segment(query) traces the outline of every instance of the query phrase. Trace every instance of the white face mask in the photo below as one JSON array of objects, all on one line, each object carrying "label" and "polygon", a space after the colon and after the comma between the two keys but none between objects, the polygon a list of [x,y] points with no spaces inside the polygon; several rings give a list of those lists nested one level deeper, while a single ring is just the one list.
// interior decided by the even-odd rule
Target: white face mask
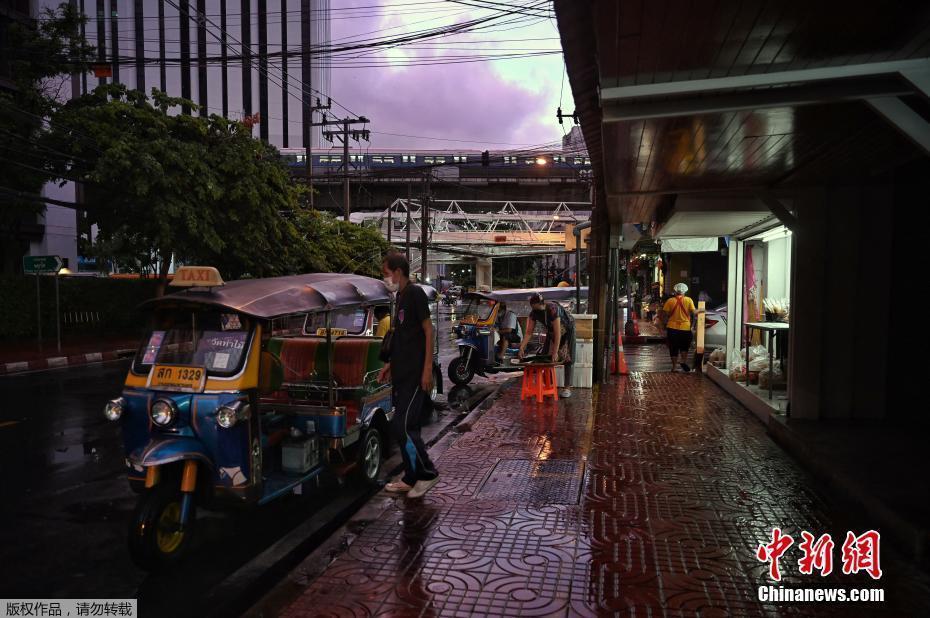
[{"label": "white face mask", "polygon": [[398,284],[394,282],[392,276],[386,276],[383,278],[386,288],[391,292],[396,292],[399,288]]}]

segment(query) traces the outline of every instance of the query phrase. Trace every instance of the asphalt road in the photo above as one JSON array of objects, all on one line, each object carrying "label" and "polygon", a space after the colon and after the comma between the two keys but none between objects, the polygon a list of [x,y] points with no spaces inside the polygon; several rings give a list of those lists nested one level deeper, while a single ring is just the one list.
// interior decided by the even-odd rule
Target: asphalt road
[{"label": "asphalt road", "polygon": [[[103,419],[103,403],[119,394],[128,366],[128,360],[81,367],[0,377],[0,598],[139,598],[142,615],[197,615],[197,601],[238,569],[337,498],[345,499],[345,492],[370,491],[360,487],[339,487],[333,483],[302,496],[290,495],[264,507],[238,512],[198,512],[198,536],[189,560],[166,575],[149,575],[131,563],[126,546],[127,524],[137,499],[125,480],[124,455],[118,425]],[[488,381],[478,377],[470,388],[457,390],[450,395],[458,409],[440,414],[434,422],[443,423],[474,404],[505,376],[495,376]],[[440,334],[442,371],[456,352],[449,334],[450,312],[442,308]]]}]

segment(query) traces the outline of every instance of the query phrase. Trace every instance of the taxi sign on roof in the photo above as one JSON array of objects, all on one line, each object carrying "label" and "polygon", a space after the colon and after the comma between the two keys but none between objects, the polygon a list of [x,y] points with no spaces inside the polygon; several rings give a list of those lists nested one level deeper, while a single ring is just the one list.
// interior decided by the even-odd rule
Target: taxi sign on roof
[{"label": "taxi sign on roof", "polygon": [[225,284],[217,269],[213,267],[203,266],[181,266],[175,273],[170,285],[177,287],[212,287],[221,286]]}]

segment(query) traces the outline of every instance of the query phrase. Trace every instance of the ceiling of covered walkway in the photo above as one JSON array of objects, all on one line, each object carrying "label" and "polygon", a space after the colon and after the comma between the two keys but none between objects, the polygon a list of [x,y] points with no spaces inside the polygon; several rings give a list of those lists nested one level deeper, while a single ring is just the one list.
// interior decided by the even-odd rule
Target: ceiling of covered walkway
[{"label": "ceiling of covered walkway", "polygon": [[674,210],[675,201],[685,194],[693,200],[738,195],[759,197],[750,210],[799,188],[877,175],[930,151],[930,2],[742,1],[555,0],[555,5],[569,79],[593,166],[599,203],[606,203],[610,221],[632,223],[663,222]]}]

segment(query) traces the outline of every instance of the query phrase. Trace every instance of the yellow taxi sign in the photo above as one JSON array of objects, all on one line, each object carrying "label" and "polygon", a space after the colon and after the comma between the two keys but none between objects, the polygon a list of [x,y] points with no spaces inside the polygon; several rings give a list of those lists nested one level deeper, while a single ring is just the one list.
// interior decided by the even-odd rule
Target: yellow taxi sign
[{"label": "yellow taxi sign", "polygon": [[216,268],[207,266],[182,266],[175,271],[174,277],[170,285],[177,287],[214,287],[221,286],[225,284],[220,274]]}]

